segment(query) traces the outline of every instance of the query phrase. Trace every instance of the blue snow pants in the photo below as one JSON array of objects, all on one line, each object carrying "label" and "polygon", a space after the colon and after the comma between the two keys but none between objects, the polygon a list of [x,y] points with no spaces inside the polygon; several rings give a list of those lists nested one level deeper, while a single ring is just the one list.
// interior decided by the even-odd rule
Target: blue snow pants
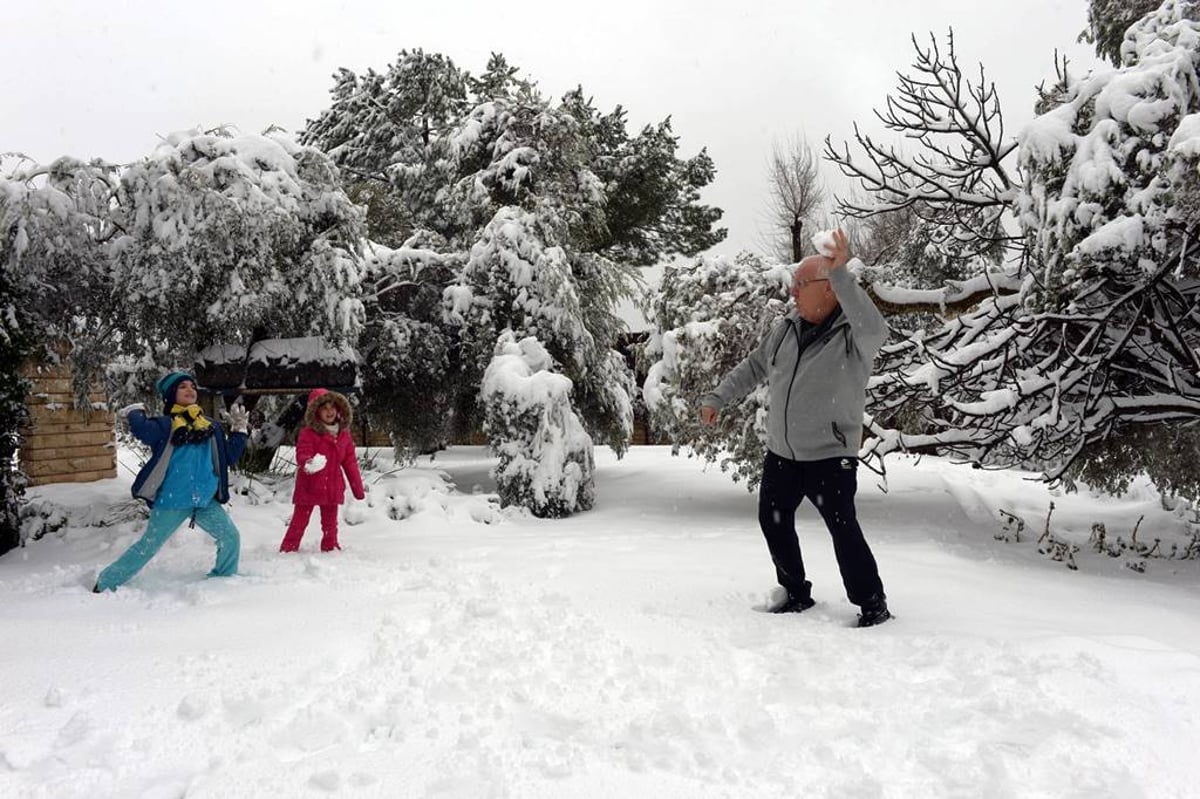
[{"label": "blue snow pants", "polygon": [[147,529],[140,539],[133,544],[113,563],[100,573],[96,586],[97,591],[113,590],[124,584],[136,575],[184,522],[191,518],[194,510],[196,523],[217,542],[216,564],[208,576],[230,576],[237,573],[240,554],[240,535],[223,506],[215,502],[203,508],[155,508],[151,510]]}]

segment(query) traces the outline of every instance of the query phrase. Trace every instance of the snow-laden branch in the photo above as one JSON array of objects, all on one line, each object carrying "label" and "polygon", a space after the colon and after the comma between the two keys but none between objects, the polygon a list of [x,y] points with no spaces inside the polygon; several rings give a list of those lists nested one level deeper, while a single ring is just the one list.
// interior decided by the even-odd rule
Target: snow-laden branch
[{"label": "snow-laden branch", "polygon": [[[1094,302],[1074,315],[1060,312],[1037,313],[999,297],[958,318],[934,335],[918,336],[883,349],[877,377],[869,384],[875,438],[864,452],[874,458],[896,450],[945,452],[981,464],[1043,463],[1049,478],[1061,478],[1089,444],[1102,440],[1113,430],[1153,422],[1200,419],[1200,371],[1194,366],[1200,340],[1196,325],[1163,324],[1163,318],[1177,319],[1200,302],[1200,281],[1173,284],[1166,279],[1182,267],[1178,262],[1163,263],[1152,279],[1131,289],[1112,278],[1103,278],[1086,292]],[[915,436],[888,429],[885,421],[912,404],[932,408],[926,431]],[[1195,262],[1200,253],[1195,247],[1181,253]]]},{"label": "snow-laden branch", "polygon": [[949,280],[944,287],[936,289],[918,289],[902,287],[880,282],[872,282],[867,285],[867,291],[880,309],[889,314],[924,312],[937,314],[942,317],[958,315],[976,306],[986,298],[996,295],[1011,295],[1019,292],[1027,279],[1013,272],[987,273],[963,280]]}]

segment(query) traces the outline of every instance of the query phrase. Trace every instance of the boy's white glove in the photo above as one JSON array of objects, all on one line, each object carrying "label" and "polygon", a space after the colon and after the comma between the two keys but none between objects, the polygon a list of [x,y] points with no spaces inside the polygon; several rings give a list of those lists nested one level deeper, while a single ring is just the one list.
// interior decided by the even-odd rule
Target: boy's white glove
[{"label": "boy's white glove", "polygon": [[120,408],[116,413],[117,417],[124,419],[128,417],[131,412],[138,410],[145,411],[145,405],[142,403],[133,403]]},{"label": "boy's white glove", "polygon": [[304,470],[306,474],[314,474],[324,469],[327,463],[326,457],[322,454],[316,454],[304,464]]},{"label": "boy's white glove", "polygon": [[245,410],[241,403],[237,402],[228,410],[228,417],[231,431],[237,433],[248,433],[249,417],[249,412]]}]

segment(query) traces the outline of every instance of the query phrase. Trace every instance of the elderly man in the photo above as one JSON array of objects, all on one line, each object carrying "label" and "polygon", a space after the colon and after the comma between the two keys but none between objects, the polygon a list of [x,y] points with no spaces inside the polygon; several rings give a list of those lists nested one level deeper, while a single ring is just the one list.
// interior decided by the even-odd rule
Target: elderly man
[{"label": "elderly man", "polygon": [[847,268],[849,249],[846,235],[839,229],[833,233],[833,254],[806,257],[795,270],[791,292],[795,307],[769,331],[755,350],[726,375],[714,392],[703,397],[699,417],[706,426],[716,422],[720,409],[767,379],[769,387],[768,442],[759,497],[759,520],[781,585],[787,595],[767,609],[774,613],[803,612],[814,605],[794,523],[796,510],[805,497],[817,508],[832,537],[837,561],[849,600],[861,608],[857,626],[870,627],[891,619],[876,562],[857,520],[854,500],[866,385],[877,353],[887,335],[886,321]]}]

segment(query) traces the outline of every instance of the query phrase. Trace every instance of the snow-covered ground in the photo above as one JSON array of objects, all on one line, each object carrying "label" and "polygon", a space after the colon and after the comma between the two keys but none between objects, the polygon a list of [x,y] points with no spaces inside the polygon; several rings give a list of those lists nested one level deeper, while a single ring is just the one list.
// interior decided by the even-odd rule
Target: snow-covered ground
[{"label": "snow-covered ground", "polygon": [[[642,446],[620,461],[598,450],[598,509],[563,521],[542,521],[494,507],[485,452],[460,448],[394,473],[382,460],[367,473],[368,501],[347,506],[340,553],[320,554],[315,519],[299,556],[276,552],[289,513],[288,484],[255,484],[231,506],[243,536],[242,575],[205,580],[214,549],[204,533],[183,528],[138,578],[115,594],[90,594],[95,577],[143,528],[127,495],[130,474],[98,484],[36,488],[31,499],[65,511],[68,525],[0,558],[0,797],[596,797],[1196,797],[1200,775],[1200,561],[1150,559],[1143,574],[1082,547],[1076,572],[1036,551],[1050,500],[1052,532],[1084,545],[1093,521],[1126,538],[1144,513],[1137,538],[1182,541],[1183,523],[1144,489],[1120,499],[1052,492],[1019,474],[976,471],[932,459],[892,462],[887,494],[863,471],[859,506],[898,620],[860,631],[840,588],[827,535],[810,507],[801,510],[801,534],[819,605],[801,616],[759,613],[774,579],[756,524],[754,497],[722,474],[661,448]],[[1021,542],[998,541],[1002,507],[1030,523]]]}]

